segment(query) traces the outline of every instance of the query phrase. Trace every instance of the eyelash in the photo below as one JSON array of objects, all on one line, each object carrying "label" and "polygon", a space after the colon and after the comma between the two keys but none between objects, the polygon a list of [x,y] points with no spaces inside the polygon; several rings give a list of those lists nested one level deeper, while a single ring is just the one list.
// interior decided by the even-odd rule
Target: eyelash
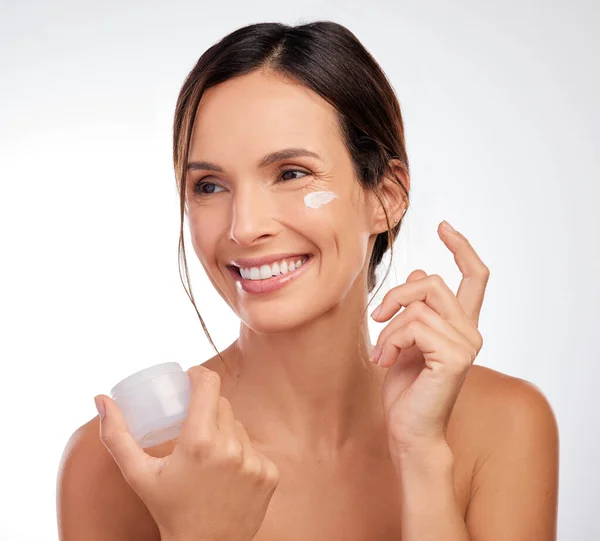
[{"label": "eyelash", "polygon": [[[211,182],[206,182],[202,179],[209,177],[204,177],[194,182],[194,193],[203,196],[214,195],[210,193],[204,193],[200,191],[202,187],[208,184],[218,185],[217,183]],[[291,168],[284,168],[279,170],[277,174],[279,178],[284,174],[288,172],[299,172],[305,175],[311,174],[299,169]],[[290,180],[298,180],[303,177],[301,177]]]}]

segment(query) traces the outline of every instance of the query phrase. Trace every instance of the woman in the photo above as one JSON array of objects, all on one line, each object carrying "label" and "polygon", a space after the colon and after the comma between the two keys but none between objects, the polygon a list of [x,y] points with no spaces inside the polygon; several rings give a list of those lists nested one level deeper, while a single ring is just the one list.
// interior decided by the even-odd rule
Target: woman
[{"label": "woman", "polygon": [[483,344],[477,326],[489,272],[464,235],[440,224],[438,232],[464,276],[456,296],[439,276],[415,269],[405,283],[391,289],[371,317],[386,324],[374,347],[370,344],[366,317],[367,298],[376,285],[375,271],[396,237],[409,202],[409,172],[400,106],[382,70],[349,30],[330,21],[293,26],[272,23],[251,25],[233,32],[204,53],[183,84],[177,103],[174,126],[174,159],[181,205],[180,248],[187,278],[183,223],[187,215],[195,252],[215,288],[241,319],[239,337],[221,353],[189,371],[194,388],[189,413],[179,438],[143,452],[127,432],[118,408],[108,396],[97,397],[102,423],[97,417],[76,431],[66,447],[59,476],[58,499],[59,529],[62,541],[322,540],[377,541],[555,540],[558,473],[558,429],[546,397],[533,384],[472,364]]}]

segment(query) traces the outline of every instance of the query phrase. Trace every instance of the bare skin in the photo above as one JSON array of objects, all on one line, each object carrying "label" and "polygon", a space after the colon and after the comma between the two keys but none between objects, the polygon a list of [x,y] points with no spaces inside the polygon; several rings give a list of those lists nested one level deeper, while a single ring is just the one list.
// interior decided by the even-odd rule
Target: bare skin
[{"label": "bare skin", "polygon": [[[373,412],[370,418],[359,419],[352,430],[353,434],[342,447],[333,451],[329,449],[301,449],[292,445],[287,430],[274,436],[268,443],[254,442],[255,446],[275,462],[280,470],[280,481],[262,526],[254,541],[309,539],[319,540],[334,539],[362,540],[367,539],[400,539],[399,502],[398,482],[390,457],[383,411],[380,406],[380,391],[386,369],[376,366],[370,399],[357,400],[358,409],[368,410],[367,402],[372,399]],[[219,358],[215,356],[204,365],[216,371],[226,383],[223,390],[251,436],[264,427],[264,416],[254,413],[252,392],[236,391],[236,384],[227,374]],[[474,458],[467,441],[458,442],[453,426],[450,432],[450,439],[455,441],[455,453],[462,446],[455,473],[455,484],[462,508],[466,513],[470,487],[470,470]],[[235,350],[235,343],[229,349]]]},{"label": "bare skin", "polygon": [[[367,300],[366,271],[375,236],[387,229],[385,215],[375,199],[354,181],[350,157],[341,139],[332,107],[306,88],[282,82],[272,75],[252,73],[207,90],[200,103],[190,149],[190,161],[211,161],[222,167],[222,173],[194,169],[189,179],[191,191],[194,182],[204,179],[220,189],[201,198],[190,191],[188,214],[193,248],[215,288],[241,320],[239,338],[222,353],[234,373],[231,378],[217,356],[202,364],[221,376],[221,394],[230,401],[237,420],[243,424],[254,446],[277,465],[281,478],[255,541],[400,540],[400,482],[392,465],[381,398],[383,380],[387,369],[368,362],[371,349],[366,318],[361,319]],[[551,541],[555,523],[558,459],[557,431],[552,413],[542,394],[533,385],[480,366],[471,367],[453,411],[446,436],[454,461],[454,483],[458,504],[474,540],[533,539]],[[61,541],[159,541],[158,530],[145,506],[128,484],[99,438],[97,417],[79,429],[67,445],[59,475],[58,510]],[[231,259],[283,252],[314,254],[305,278],[264,297],[241,291],[225,266]],[[256,164],[268,152],[288,147],[304,147],[318,152],[322,159],[297,158],[263,169]],[[386,179],[381,186],[392,217],[400,217],[407,203],[396,182]],[[301,204],[304,193],[328,189],[341,196],[320,210],[308,210]],[[278,183],[281,164],[306,172],[304,176]],[[173,441],[148,450],[154,456],[167,456],[173,448]],[[357,351],[357,330],[363,334]],[[410,180],[406,174],[402,179],[408,188]]]},{"label": "bare skin", "polygon": [[[357,433],[356,441],[337,455],[327,456],[315,454],[302,456],[283,445],[280,450],[262,445],[252,438],[252,427],[261,425],[261,419],[246,415],[252,400],[231,392],[231,386],[224,383],[221,394],[231,401],[237,419],[243,419],[254,445],[276,463],[280,471],[280,482],[255,541],[332,539],[331,532],[335,532],[339,539],[358,540],[370,539],[377,540],[400,539],[399,496],[397,481],[388,451],[383,417],[373,423],[376,427],[370,435]],[[93,539],[117,541],[160,541],[159,532],[145,505],[125,481],[114,461],[98,437],[99,419],[95,417],[76,432],[67,449],[76,449],[67,464],[63,463],[66,476],[79,480],[71,484],[82,512],[77,512],[77,505],[59,511],[59,528],[65,541],[76,539],[65,532],[89,532]],[[478,521],[485,522],[485,517],[469,517],[469,502],[474,492],[480,489],[475,475],[492,452],[496,441],[502,437],[499,427],[507,426],[509,417],[503,404],[513,395],[517,398],[523,394],[539,397],[538,392],[527,382],[475,364],[469,372],[452,415],[448,430],[447,439],[455,458],[454,476],[456,493],[463,516],[476,526]],[[539,507],[543,520],[550,520],[557,504],[551,493],[548,500]],[[153,456],[165,456],[171,453],[176,439],[146,450]],[[223,367],[217,356],[206,361],[203,365],[223,375]],[[548,447],[554,437],[551,423],[543,429],[545,437],[539,447]],[[500,467],[494,473],[500,477],[511,474],[511,466],[507,464],[505,472]],[[536,482],[535,473],[531,470],[531,479],[521,478],[522,487]],[[531,505],[525,501],[519,504],[519,492],[514,492],[515,505]],[[557,475],[557,457],[553,457],[553,476]],[[284,443],[286,433],[272,435]],[[68,498],[67,489],[62,487],[62,501]],[[534,402],[543,410],[543,403],[535,398]]]}]

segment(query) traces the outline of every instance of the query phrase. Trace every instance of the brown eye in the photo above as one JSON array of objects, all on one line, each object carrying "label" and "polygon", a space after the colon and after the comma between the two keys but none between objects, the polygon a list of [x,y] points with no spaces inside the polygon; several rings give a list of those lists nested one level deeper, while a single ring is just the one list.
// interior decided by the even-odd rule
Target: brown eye
[{"label": "brown eye", "polygon": [[[287,170],[283,170],[280,174],[280,177],[282,177],[287,174],[290,173],[302,173],[300,174],[305,175],[309,174],[305,172],[300,170],[294,169],[285,169]],[[300,178],[302,177],[299,177],[295,178],[289,178],[285,180],[297,180],[295,179]]]},{"label": "brown eye", "polygon": [[[217,188],[222,188],[220,185],[212,182],[205,181],[204,179],[209,177],[204,177],[194,182],[194,185],[193,189],[194,193],[200,196],[206,196],[218,193]],[[286,169],[279,172],[279,178],[283,178],[285,174],[286,175],[295,173],[299,173],[303,176],[310,174],[310,173],[297,169]],[[296,180],[303,177],[289,177],[283,180],[288,181]]]}]

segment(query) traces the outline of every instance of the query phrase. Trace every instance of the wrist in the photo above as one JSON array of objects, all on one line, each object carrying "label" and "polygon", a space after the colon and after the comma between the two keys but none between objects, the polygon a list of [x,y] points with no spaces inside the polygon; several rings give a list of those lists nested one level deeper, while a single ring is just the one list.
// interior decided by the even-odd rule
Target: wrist
[{"label": "wrist", "polygon": [[395,466],[399,473],[403,473],[407,471],[415,472],[419,474],[426,474],[430,473],[434,475],[447,471],[452,470],[454,463],[454,456],[451,449],[445,439],[443,441],[431,442],[424,442],[417,444],[403,446],[395,449],[392,453],[392,458]]}]

